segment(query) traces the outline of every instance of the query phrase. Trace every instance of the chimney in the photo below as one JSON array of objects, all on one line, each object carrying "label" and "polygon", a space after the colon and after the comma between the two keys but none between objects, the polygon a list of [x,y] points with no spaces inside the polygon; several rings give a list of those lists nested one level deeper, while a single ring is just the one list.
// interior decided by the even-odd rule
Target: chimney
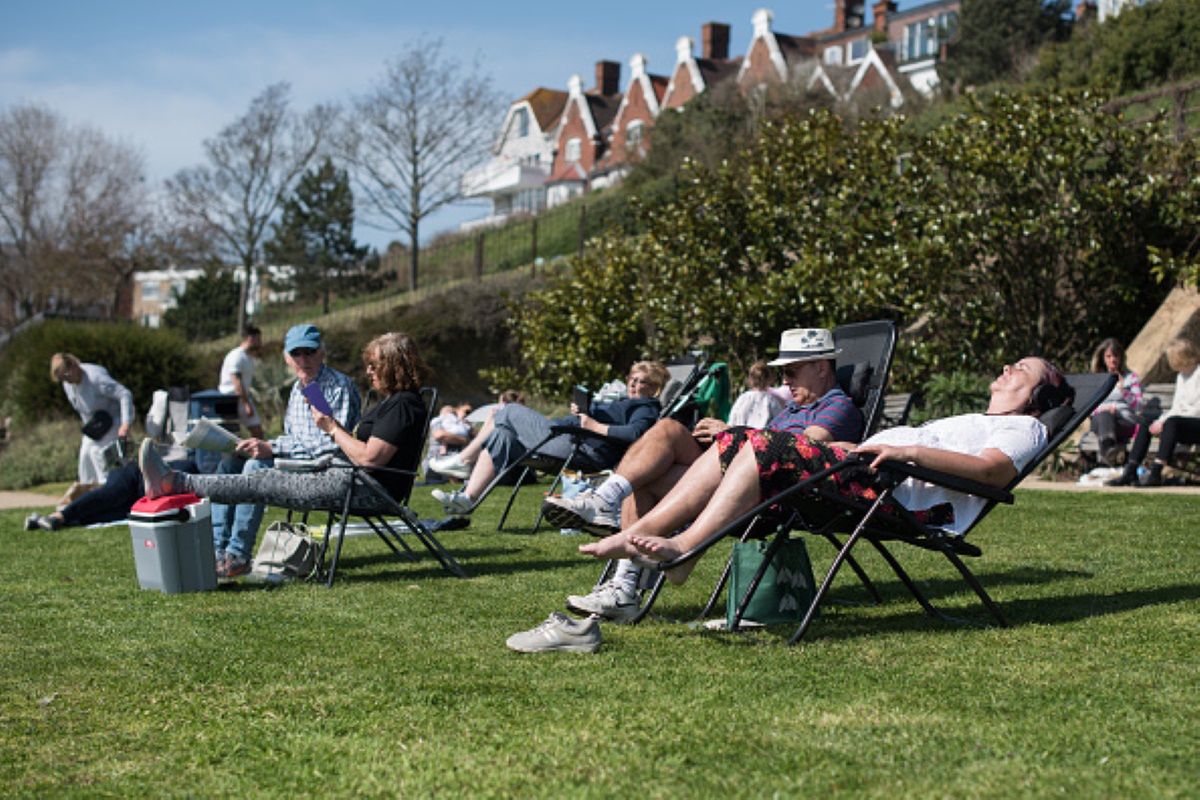
[{"label": "chimney", "polygon": [[861,0],[836,0],[835,7],[835,16],[833,32],[837,33],[860,28],[865,24],[865,3]]},{"label": "chimney", "polygon": [[605,96],[619,93],[620,69],[620,64],[612,61],[602,60],[595,63],[595,88],[598,93]]},{"label": "chimney", "polygon": [[893,0],[879,0],[873,7],[873,27],[875,31],[886,34],[887,30],[887,19],[889,14],[896,12],[898,4]]},{"label": "chimney", "polygon": [[711,60],[723,60],[728,58],[729,54],[730,26],[724,23],[714,22],[707,22],[702,27],[702,57]]}]

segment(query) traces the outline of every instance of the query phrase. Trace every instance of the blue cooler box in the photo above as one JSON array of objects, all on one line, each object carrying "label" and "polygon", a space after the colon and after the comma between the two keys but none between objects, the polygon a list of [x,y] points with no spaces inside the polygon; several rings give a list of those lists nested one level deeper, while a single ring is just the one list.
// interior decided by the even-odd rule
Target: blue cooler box
[{"label": "blue cooler box", "polygon": [[152,500],[144,497],[134,503],[129,516],[129,526],[137,575],[141,588],[157,590],[166,593],[176,593],[214,590],[217,586],[210,504],[194,494],[166,495]]}]

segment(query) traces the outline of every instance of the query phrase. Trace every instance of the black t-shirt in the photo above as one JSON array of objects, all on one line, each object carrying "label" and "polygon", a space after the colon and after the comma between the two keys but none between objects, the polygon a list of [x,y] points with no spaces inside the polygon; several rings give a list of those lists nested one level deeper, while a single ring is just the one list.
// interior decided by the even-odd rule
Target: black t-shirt
[{"label": "black t-shirt", "polygon": [[[419,394],[409,391],[400,391],[388,397],[364,413],[354,431],[356,438],[364,442],[373,436],[396,446],[396,452],[385,466],[395,469],[416,470],[423,445],[422,436],[425,426],[426,408]],[[378,471],[369,473],[390,492],[393,497],[400,500],[407,498],[414,476]]]}]

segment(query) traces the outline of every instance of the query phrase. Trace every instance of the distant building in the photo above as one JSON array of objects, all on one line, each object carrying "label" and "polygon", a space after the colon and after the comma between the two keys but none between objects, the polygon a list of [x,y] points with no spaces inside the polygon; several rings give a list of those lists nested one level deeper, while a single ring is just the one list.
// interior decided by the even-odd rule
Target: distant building
[{"label": "distant building", "polygon": [[1147,4],[1151,0],[1099,0],[1097,5],[1098,17],[1099,21],[1103,22],[1109,18],[1118,16],[1125,8],[1133,6],[1142,6]]},{"label": "distant building", "polygon": [[[181,269],[171,266],[167,269],[138,272],[133,275],[130,319],[144,326],[156,328],[162,324],[163,315],[177,305],[176,298],[184,293],[189,282],[201,276],[204,272],[199,269]],[[266,281],[260,277],[261,268],[252,270],[246,306],[247,315],[252,316],[260,311],[264,305],[295,300],[295,292],[288,290],[279,291],[271,287],[289,279],[294,273],[294,266],[267,266]],[[239,266],[233,270],[234,279],[241,283],[243,272]]]},{"label": "distant building", "polygon": [[558,205],[591,189],[592,171],[601,161],[609,148],[613,121],[623,99],[619,91],[620,66],[617,62],[597,61],[595,68],[595,87],[586,91],[582,87],[582,78],[578,75],[572,76],[568,83],[568,100],[558,127],[556,152],[550,177],[547,183],[547,206]]},{"label": "distant building", "polygon": [[464,175],[461,186],[464,197],[491,199],[492,211],[488,217],[468,223],[465,228],[499,222],[514,214],[538,212],[546,206],[546,184],[554,157],[558,125],[568,98],[567,92],[540,87],[510,104],[489,161]]}]

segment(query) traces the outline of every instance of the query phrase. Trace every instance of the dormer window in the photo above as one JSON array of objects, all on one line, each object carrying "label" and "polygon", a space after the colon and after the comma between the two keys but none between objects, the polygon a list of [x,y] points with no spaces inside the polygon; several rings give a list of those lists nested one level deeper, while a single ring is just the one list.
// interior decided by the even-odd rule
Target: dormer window
[{"label": "dormer window", "polygon": [[581,139],[576,137],[567,140],[564,150],[564,161],[568,163],[575,163],[579,161],[581,157]]},{"label": "dormer window", "polygon": [[625,132],[626,146],[629,149],[636,149],[641,145],[644,131],[644,122],[641,120],[635,120],[628,125]]},{"label": "dormer window", "polygon": [[525,106],[517,109],[513,112],[509,130],[511,138],[523,138],[529,136],[529,110]]},{"label": "dormer window", "polygon": [[842,48],[839,46],[829,46],[824,52],[824,63],[828,65],[840,65],[842,62]]}]

